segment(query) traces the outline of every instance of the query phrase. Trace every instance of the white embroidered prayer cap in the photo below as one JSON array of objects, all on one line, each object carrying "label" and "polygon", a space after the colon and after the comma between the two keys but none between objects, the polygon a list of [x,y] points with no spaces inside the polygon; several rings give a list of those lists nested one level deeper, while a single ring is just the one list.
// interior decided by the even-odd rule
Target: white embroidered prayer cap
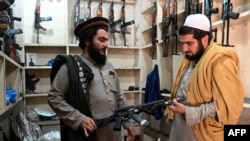
[{"label": "white embroidered prayer cap", "polygon": [[186,26],[198,29],[205,31],[208,31],[209,33],[210,29],[210,22],[206,15],[202,14],[190,14],[192,15],[188,15],[185,21],[184,26]]}]

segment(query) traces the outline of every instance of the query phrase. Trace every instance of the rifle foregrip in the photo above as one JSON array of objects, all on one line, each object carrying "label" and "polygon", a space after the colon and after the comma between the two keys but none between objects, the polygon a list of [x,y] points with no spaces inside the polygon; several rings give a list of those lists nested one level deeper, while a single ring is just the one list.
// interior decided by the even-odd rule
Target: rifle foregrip
[{"label": "rifle foregrip", "polygon": [[239,13],[234,13],[236,12],[229,11],[228,14],[230,18],[234,19],[238,19],[239,15]]}]

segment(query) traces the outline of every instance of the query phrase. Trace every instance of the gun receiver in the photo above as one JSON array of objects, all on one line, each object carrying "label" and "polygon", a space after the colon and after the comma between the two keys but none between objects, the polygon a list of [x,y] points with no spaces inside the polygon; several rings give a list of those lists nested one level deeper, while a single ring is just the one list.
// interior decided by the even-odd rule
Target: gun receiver
[{"label": "gun receiver", "polygon": [[124,46],[126,46],[126,35],[124,34],[131,34],[131,32],[127,31],[126,28],[128,26],[134,24],[134,20],[133,20],[126,22],[125,21],[125,0],[120,0],[124,2],[123,3],[121,10],[120,16],[121,24],[120,29],[121,27],[121,33],[123,36],[124,42]]},{"label": "gun receiver", "polygon": [[216,14],[220,11],[219,10],[218,8],[213,8],[213,0],[205,0],[204,7],[205,11],[204,12],[205,14],[208,18],[210,22],[210,29],[213,33],[214,31],[214,42],[217,42],[217,28],[212,29],[212,25],[211,16],[212,14]]},{"label": "gun receiver", "polygon": [[[231,0],[223,0],[222,11],[223,9],[222,14],[223,25],[222,30],[222,46],[233,47],[235,46],[229,44],[229,33],[230,19],[238,19],[239,15],[240,14],[232,11],[233,9],[233,4],[229,1]],[[227,29],[226,33],[227,31],[226,36],[226,43],[224,43],[225,29],[225,24],[227,24],[226,31]]]},{"label": "gun receiver", "polygon": [[168,0],[168,4],[166,4],[166,0],[165,0],[163,8],[163,12],[162,27],[162,32],[163,48],[163,57],[167,57],[168,55],[169,40],[170,38],[169,31],[169,27],[171,23],[170,8],[170,0]]},{"label": "gun receiver", "polygon": [[[147,127],[150,123],[139,115],[140,113],[144,112],[149,114],[153,114],[153,111],[158,108],[164,108],[167,106],[172,104],[172,101],[166,101],[162,99],[163,100],[159,100],[143,104],[135,106],[133,105],[125,107],[120,108],[114,111],[114,114],[108,117],[100,119],[96,119],[95,122],[98,128],[99,127],[105,126],[108,124],[112,122],[115,122],[113,129],[115,131],[120,131],[121,129],[121,123],[128,120],[132,119],[138,123],[142,125]],[[184,101],[186,99],[183,97],[177,97],[177,101],[180,102]]]}]

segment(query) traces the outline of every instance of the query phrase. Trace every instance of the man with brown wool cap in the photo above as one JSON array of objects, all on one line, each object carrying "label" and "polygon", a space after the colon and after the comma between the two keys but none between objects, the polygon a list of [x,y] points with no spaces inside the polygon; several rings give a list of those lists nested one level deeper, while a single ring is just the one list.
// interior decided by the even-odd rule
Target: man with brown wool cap
[{"label": "man with brown wool cap", "polygon": [[[51,107],[60,118],[61,130],[61,141],[68,141],[121,141],[121,133],[113,130],[114,123],[111,123],[106,126],[101,127],[97,127],[93,119],[100,119],[108,117],[114,114],[114,110],[128,105],[125,97],[121,90],[118,77],[112,64],[107,61],[106,51],[108,47],[109,35],[108,31],[109,23],[107,19],[102,17],[95,17],[80,24],[75,28],[74,32],[79,40],[79,46],[82,51],[79,55],[74,56],[70,55],[58,55],[56,58],[51,71],[51,82],[52,82],[48,97],[48,102]],[[135,137],[135,131],[132,122],[128,121],[121,124],[128,132],[127,141],[133,141]]]}]

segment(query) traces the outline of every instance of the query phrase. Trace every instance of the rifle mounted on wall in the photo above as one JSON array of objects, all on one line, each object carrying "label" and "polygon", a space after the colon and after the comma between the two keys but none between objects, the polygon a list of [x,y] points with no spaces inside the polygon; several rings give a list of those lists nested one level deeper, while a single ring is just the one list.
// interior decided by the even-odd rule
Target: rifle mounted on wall
[{"label": "rifle mounted on wall", "polygon": [[119,19],[115,21],[114,18],[114,7],[113,9],[114,5],[114,3],[112,0],[112,2],[109,9],[109,19],[110,29],[109,27],[110,31],[111,35],[112,33],[113,41],[113,45],[115,46],[116,45],[115,38],[115,33],[120,33],[120,31],[116,29],[116,25],[120,24],[121,22],[121,20]]},{"label": "rifle mounted on wall", "polygon": [[204,5],[204,10],[205,10],[204,12],[205,14],[208,18],[210,22],[210,29],[213,33],[214,31],[214,42],[217,42],[217,28],[212,29],[212,25],[211,16],[212,14],[216,14],[220,11],[219,10],[218,8],[213,8],[213,0],[205,0]]},{"label": "rifle mounted on wall", "polygon": [[83,20],[85,19],[81,19],[80,16],[80,0],[77,0],[76,5],[75,3],[75,8],[74,21],[75,19],[74,23],[74,27],[75,29],[77,25],[85,21]]},{"label": "rifle mounted on wall", "polygon": [[35,16],[35,22],[34,26],[37,31],[37,43],[39,43],[39,31],[40,29],[44,31],[46,31],[46,28],[42,27],[40,23],[44,21],[52,21],[52,17],[40,17],[41,10],[40,9],[41,5],[40,0],[38,0],[36,1]]},{"label": "rifle mounted on wall", "polygon": [[101,0],[101,1],[98,6],[97,15],[97,16],[102,17],[103,17],[102,5],[103,1]]},{"label": "rifle mounted on wall", "polygon": [[[1,12],[0,17],[8,17],[9,20],[4,20],[4,25],[6,25],[6,28],[2,29],[1,27],[0,32],[0,37],[4,38],[3,39],[3,41],[0,41],[0,46],[4,46],[3,47],[1,50],[7,55],[15,61],[21,65],[24,66],[24,63],[22,63],[18,52],[17,50],[22,50],[22,47],[16,42],[16,38],[15,35],[24,33],[23,32],[22,29],[15,29],[14,26],[14,21],[21,21],[21,18],[13,16],[13,12],[12,8],[7,8],[9,9],[3,10]],[[2,24],[1,21],[0,24]]]},{"label": "rifle mounted on wall", "polygon": [[126,30],[127,26],[134,24],[134,20],[133,20],[126,22],[125,17],[125,0],[121,0],[123,3],[121,10],[120,17],[121,22],[120,25],[121,31],[120,29],[122,36],[123,34],[124,46],[126,46],[126,34],[131,34],[131,32]]},{"label": "rifle mounted on wall", "polygon": [[191,14],[195,14],[200,13],[199,8],[199,0],[185,0],[185,7],[184,14],[185,18],[184,16],[184,22],[186,18],[186,17]]},{"label": "rifle mounted on wall", "polygon": [[151,34],[152,36],[151,41],[152,39],[151,43],[152,41],[152,59],[156,59],[157,57],[157,50],[156,45],[157,47],[156,43],[158,43],[157,36],[157,25],[156,21],[157,17],[157,5],[156,0],[154,0],[153,5],[152,21],[152,34]]},{"label": "rifle mounted on wall", "polygon": [[170,13],[170,0],[168,0],[168,4],[167,5],[166,0],[165,1],[163,7],[163,11],[162,26],[162,32],[163,48],[163,57],[167,57],[168,55],[168,50],[170,37],[169,32],[169,27],[171,23],[172,19]]},{"label": "rifle mounted on wall", "polygon": [[177,53],[178,47],[177,48],[178,39],[178,25],[177,20],[178,22],[177,11],[177,4],[178,6],[177,0],[174,0],[173,5],[172,21],[172,35],[171,33],[172,39],[172,55],[180,55]]},{"label": "rifle mounted on wall", "polygon": [[87,11],[85,17],[85,21],[90,19],[91,17],[91,0],[89,0],[89,2],[87,4]]},{"label": "rifle mounted on wall", "polygon": [[[232,11],[233,9],[233,4],[229,1],[231,0],[223,0],[222,11],[223,9],[222,14],[223,25],[222,30],[222,46],[233,47],[235,46],[229,44],[229,33],[230,19],[238,19],[239,15],[240,14]],[[225,33],[225,24],[227,24],[226,31],[227,32],[226,35],[226,43],[224,43]]]}]

